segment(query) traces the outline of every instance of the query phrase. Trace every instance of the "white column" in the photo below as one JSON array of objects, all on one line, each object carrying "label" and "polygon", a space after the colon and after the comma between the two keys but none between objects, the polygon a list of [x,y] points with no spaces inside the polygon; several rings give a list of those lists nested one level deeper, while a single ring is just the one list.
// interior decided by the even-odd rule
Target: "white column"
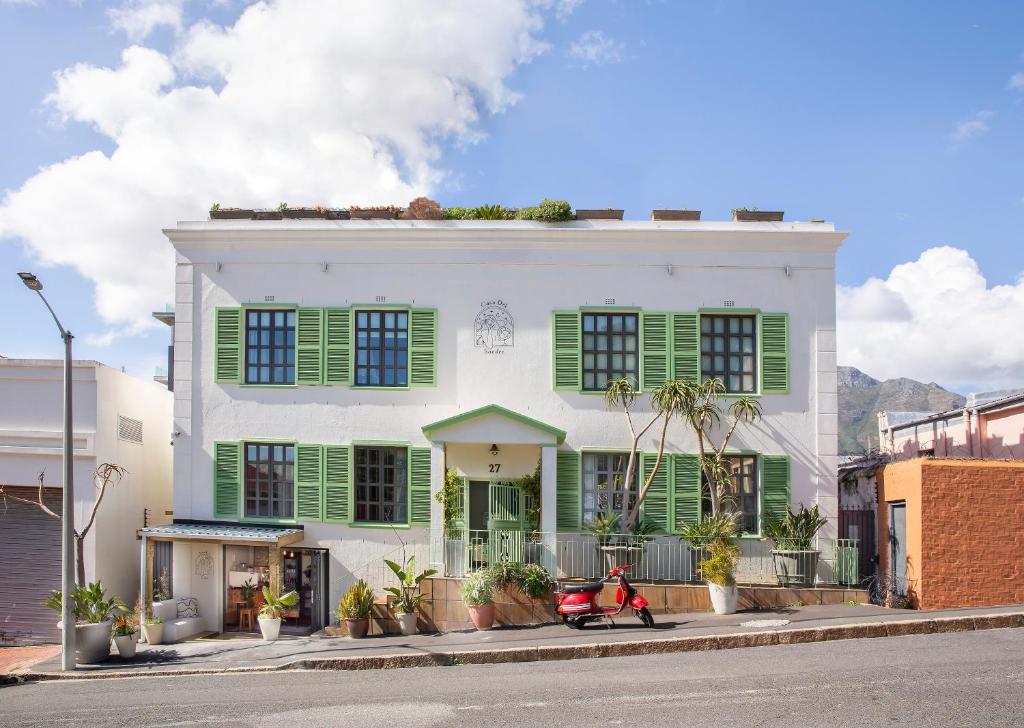
[{"label": "white column", "polygon": [[553,534],[557,529],[557,446],[541,446],[541,531],[547,534]]},{"label": "white column", "polygon": [[445,448],[443,442],[431,442],[431,513],[430,554],[432,565],[439,565],[443,563],[443,538],[442,534],[443,522],[443,507],[436,497],[437,493],[441,490],[445,475]]}]

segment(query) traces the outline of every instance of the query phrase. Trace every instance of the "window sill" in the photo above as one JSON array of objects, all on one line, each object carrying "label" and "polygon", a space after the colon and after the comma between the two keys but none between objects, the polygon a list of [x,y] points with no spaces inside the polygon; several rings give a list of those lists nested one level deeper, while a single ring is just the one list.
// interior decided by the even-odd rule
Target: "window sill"
[{"label": "window sill", "polygon": [[406,523],[395,523],[359,522],[353,521],[350,525],[354,528],[387,529],[392,529],[407,530],[414,527]]}]

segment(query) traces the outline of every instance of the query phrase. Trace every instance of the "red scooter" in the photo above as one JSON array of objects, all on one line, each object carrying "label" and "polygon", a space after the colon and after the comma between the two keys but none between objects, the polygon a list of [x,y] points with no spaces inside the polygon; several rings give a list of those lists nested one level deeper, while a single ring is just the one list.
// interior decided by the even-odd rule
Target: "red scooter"
[{"label": "red scooter", "polygon": [[[654,628],[654,620],[648,608],[648,601],[636,591],[626,578],[626,571],[633,565],[625,564],[613,568],[605,578],[594,582],[567,586],[556,591],[555,596],[555,613],[561,617],[565,625],[575,629],[580,629],[590,621],[607,620],[613,624],[612,617],[621,613],[628,604],[640,620],[648,627]],[[617,577],[616,606],[602,607],[599,603],[599,596],[603,589],[605,582]]]}]

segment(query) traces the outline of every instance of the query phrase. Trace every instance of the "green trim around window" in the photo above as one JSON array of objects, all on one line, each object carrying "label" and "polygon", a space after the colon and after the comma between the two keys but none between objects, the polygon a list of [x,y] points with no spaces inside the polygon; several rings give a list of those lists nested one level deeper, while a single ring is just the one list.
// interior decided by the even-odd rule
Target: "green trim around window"
[{"label": "green trim around window", "polygon": [[579,452],[570,450],[558,450],[556,456],[556,530],[562,532],[577,532],[581,529],[582,517],[582,457]]},{"label": "green trim around window", "polygon": [[[295,440],[274,438],[250,438],[238,441],[240,453],[240,486],[238,496],[238,504],[239,522],[247,524],[271,524],[290,525],[299,523],[298,513],[297,462],[298,453],[297,448],[298,444]],[[291,445],[295,450],[295,460],[293,460],[293,475],[292,488],[293,518],[256,517],[245,516],[245,464],[246,460],[245,449],[248,443],[259,444]]]},{"label": "green trim around window", "polygon": [[554,310],[551,316],[552,383],[554,391],[582,391],[582,315],[580,311]]}]

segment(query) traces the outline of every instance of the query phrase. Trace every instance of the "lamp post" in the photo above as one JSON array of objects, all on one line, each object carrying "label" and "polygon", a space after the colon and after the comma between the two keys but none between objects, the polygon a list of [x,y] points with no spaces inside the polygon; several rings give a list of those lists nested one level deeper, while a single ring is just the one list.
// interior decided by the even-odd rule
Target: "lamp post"
[{"label": "lamp post", "polygon": [[42,293],[43,285],[35,275],[20,271],[19,276],[26,287],[38,294],[48,309],[58,328],[65,347],[63,409],[63,466],[62,537],[62,670],[73,670],[75,666],[75,623],[70,601],[75,584],[74,519],[72,399],[72,334],[63,327],[52,308]]}]

